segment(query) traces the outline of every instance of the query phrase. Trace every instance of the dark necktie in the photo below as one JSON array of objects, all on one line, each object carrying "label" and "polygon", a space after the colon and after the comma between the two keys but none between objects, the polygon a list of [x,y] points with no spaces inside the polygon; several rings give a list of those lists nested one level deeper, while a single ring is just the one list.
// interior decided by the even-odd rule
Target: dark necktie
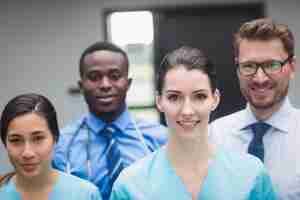
[{"label": "dark necktie", "polygon": [[251,128],[253,132],[253,137],[249,145],[248,149],[248,153],[260,158],[261,161],[264,162],[264,150],[263,137],[267,131],[271,126],[268,124],[262,122],[258,122],[251,125]]},{"label": "dark necktie", "polygon": [[102,191],[103,197],[104,200],[108,199],[110,195],[112,187],[113,184],[120,173],[124,168],[124,164],[119,147],[118,141],[116,140],[115,136],[117,129],[116,127],[112,125],[107,125],[109,126],[105,127],[102,133],[106,138],[108,142],[108,145],[106,151],[107,165],[108,173],[105,178],[105,182],[106,186],[104,187],[104,191]]}]

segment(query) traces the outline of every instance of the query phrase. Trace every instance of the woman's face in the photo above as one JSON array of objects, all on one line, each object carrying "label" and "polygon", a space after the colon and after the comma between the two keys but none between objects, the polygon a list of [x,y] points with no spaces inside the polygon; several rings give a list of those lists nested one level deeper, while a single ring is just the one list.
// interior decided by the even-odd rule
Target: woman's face
[{"label": "woman's face", "polygon": [[210,112],[215,109],[219,101],[219,94],[217,90],[213,94],[210,84],[208,75],[197,69],[188,70],[183,66],[180,65],[169,70],[166,74],[164,81],[164,85],[161,96],[157,96],[156,103],[159,110],[165,114],[166,120],[169,127],[173,133],[180,137],[191,137],[199,135],[200,132],[206,129],[208,125]]},{"label": "woman's face", "polygon": [[48,172],[51,167],[52,153],[54,146],[54,139],[48,127],[48,125],[45,119],[39,115],[35,113],[27,113],[29,114],[22,115],[15,118],[9,123],[6,141],[8,154],[11,162],[14,166],[18,175],[28,178],[34,177]]}]

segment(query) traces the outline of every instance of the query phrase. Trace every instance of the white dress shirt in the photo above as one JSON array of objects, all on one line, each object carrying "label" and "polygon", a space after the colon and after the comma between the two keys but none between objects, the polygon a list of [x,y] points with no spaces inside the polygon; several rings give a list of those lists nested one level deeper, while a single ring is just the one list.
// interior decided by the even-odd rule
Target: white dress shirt
[{"label": "white dress shirt", "polygon": [[[263,139],[265,154],[264,163],[272,179],[272,181],[279,195],[280,199],[285,200],[300,200],[300,110],[293,107],[290,103],[288,98],[286,98],[281,108],[268,119],[265,122],[272,126],[265,135]],[[245,109],[221,118],[216,120],[210,124],[210,138],[212,142],[225,148],[246,153],[253,134],[249,126],[257,121],[248,104]]]}]

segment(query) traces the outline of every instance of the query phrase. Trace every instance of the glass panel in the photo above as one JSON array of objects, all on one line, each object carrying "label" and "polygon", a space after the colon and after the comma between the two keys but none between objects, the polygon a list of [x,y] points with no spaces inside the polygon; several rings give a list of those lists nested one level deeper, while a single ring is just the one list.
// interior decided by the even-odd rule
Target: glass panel
[{"label": "glass panel", "polygon": [[121,47],[127,52],[130,62],[130,67],[129,76],[133,78],[132,84],[127,96],[128,107],[147,106],[153,106],[153,109],[134,109],[133,113],[144,118],[154,119],[158,122],[158,114],[154,106],[155,92],[154,85],[153,44],[153,17],[151,12],[147,11],[134,11],[130,12],[114,12],[109,15],[108,20],[108,40]]}]

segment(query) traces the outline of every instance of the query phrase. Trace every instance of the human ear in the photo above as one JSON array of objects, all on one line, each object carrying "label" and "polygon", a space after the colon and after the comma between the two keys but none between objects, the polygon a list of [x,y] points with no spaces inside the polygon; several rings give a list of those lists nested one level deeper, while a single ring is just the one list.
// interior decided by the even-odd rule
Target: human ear
[{"label": "human ear", "polygon": [[127,86],[128,90],[131,86],[132,82],[132,78],[128,78],[127,82],[128,80]]},{"label": "human ear", "polygon": [[156,106],[159,112],[163,112],[163,108],[161,100],[162,101],[161,99],[163,98],[159,95],[156,95],[156,99],[155,97],[156,102]]},{"label": "human ear", "polygon": [[294,55],[293,57],[290,61],[290,79],[294,79],[296,70],[296,58]]},{"label": "human ear", "polygon": [[82,81],[83,80],[81,80],[77,81],[77,82],[80,93],[82,93],[83,88]]},{"label": "human ear", "polygon": [[220,97],[221,95],[219,90],[217,89],[216,89],[213,95],[214,101],[211,107],[211,111],[214,111],[217,107],[218,106],[220,101]]}]

